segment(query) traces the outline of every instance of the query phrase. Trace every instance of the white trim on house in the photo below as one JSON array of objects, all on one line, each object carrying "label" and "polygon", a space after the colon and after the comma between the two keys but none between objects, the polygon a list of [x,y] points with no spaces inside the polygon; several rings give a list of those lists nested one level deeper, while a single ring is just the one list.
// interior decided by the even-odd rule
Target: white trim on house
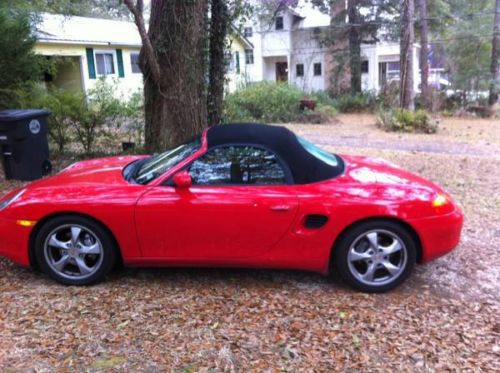
[{"label": "white trim on house", "polygon": [[[97,78],[102,77],[112,77],[117,78],[119,74],[118,73],[118,65],[116,49],[94,49],[93,52],[94,56],[95,70]],[[113,73],[105,74],[99,73],[98,68],[97,56],[98,54],[103,55],[112,55],[113,61]],[[106,59],[103,59],[105,66],[105,70],[106,68]]]}]

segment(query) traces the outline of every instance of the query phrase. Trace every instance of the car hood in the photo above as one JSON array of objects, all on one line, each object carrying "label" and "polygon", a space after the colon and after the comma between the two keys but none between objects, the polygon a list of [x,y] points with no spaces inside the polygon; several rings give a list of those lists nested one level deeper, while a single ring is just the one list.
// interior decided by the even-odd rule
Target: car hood
[{"label": "car hood", "polygon": [[123,168],[135,160],[143,158],[145,156],[120,156],[112,157],[102,158],[78,162],[71,165],[59,173],[51,177],[45,178],[30,184],[30,187],[43,187],[58,186],[70,184],[95,185],[108,185],[125,184],[129,183],[123,178]]},{"label": "car hood", "polygon": [[438,185],[424,178],[405,170],[394,164],[381,158],[374,158],[362,156],[347,156],[341,155],[346,162],[346,175],[357,182],[366,183],[375,183],[382,186],[395,186],[413,188],[420,188],[434,191],[440,193],[444,193],[444,190]]}]

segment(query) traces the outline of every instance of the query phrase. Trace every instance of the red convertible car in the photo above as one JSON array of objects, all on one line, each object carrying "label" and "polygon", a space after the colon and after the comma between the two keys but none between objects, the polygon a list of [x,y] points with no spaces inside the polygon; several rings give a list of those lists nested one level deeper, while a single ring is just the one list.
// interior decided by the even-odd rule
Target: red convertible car
[{"label": "red convertible car", "polygon": [[283,127],[254,124],[234,124],[210,128],[200,136],[176,148],[154,156],[127,156],[99,159],[75,163],[55,176],[39,180],[0,199],[0,254],[22,265],[37,267],[59,282],[72,285],[85,285],[101,281],[119,261],[126,266],[201,266],[300,269],[326,274],[334,272],[350,285],[363,291],[380,292],[394,288],[407,278],[415,264],[430,261],[450,251],[458,244],[463,220],[462,212],[444,190],[435,184],[379,159],[330,154]]}]

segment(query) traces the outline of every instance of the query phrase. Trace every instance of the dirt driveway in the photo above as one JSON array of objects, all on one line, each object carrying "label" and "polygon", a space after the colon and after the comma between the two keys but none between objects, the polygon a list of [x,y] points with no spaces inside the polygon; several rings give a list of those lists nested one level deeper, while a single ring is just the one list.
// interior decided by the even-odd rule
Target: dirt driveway
[{"label": "dirt driveway", "polygon": [[[289,124],[291,129],[335,152],[382,157],[440,183],[454,195],[465,211],[466,219],[462,243],[453,253],[430,264],[421,266],[406,284],[391,293],[380,295],[361,294],[314,274],[288,271],[167,269],[163,270],[126,270],[115,273],[108,282],[89,288],[61,287],[40,274],[0,259],[0,371],[18,368],[40,371],[75,370],[165,371],[250,370],[385,371],[500,370],[500,252],[498,244],[500,237],[500,121],[445,119],[438,135],[405,135],[384,133],[375,128],[371,115],[349,115],[339,117],[339,123],[324,125]],[[0,188],[5,190],[13,186],[0,180]]]}]

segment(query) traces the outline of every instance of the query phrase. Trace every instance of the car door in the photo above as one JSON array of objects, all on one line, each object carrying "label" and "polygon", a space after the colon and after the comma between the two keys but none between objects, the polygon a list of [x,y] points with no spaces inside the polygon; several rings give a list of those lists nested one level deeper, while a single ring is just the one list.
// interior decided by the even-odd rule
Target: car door
[{"label": "car door", "polygon": [[290,230],[298,209],[298,199],[294,191],[288,167],[272,152],[257,146],[239,145],[232,145],[212,149],[192,163],[188,168],[192,181],[191,187],[160,186],[153,188],[139,199],[136,211],[136,222],[143,255],[147,257],[175,258],[182,259],[205,258],[210,259],[241,258],[258,256],[268,251]]}]

